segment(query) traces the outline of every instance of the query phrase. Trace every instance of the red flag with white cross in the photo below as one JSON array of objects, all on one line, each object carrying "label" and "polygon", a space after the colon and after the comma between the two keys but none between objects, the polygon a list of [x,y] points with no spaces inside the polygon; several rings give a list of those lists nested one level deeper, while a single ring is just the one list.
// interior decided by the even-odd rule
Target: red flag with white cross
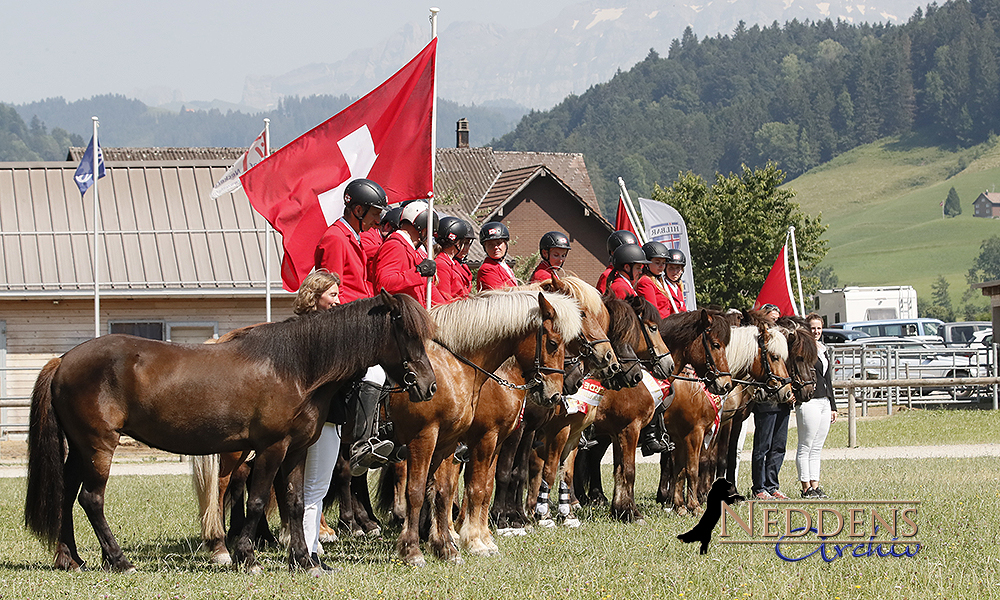
[{"label": "red flag with white cross", "polygon": [[323,234],[344,212],[343,190],[352,179],[369,178],[385,188],[390,204],[433,195],[432,144],[431,134],[436,44],[436,37],[418,55],[380,86],[336,115],[283,147],[241,176],[242,185],[253,207],[282,234],[284,250],[281,273],[284,289],[296,292],[301,281],[313,268],[315,248]]}]

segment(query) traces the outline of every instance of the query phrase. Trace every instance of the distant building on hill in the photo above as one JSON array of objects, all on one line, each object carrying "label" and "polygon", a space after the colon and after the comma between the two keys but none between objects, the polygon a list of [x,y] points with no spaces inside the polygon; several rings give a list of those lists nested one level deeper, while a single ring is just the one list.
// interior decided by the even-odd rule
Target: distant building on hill
[{"label": "distant building on hill", "polygon": [[973,203],[974,212],[972,216],[987,218],[1000,218],[1000,193],[983,191]]}]

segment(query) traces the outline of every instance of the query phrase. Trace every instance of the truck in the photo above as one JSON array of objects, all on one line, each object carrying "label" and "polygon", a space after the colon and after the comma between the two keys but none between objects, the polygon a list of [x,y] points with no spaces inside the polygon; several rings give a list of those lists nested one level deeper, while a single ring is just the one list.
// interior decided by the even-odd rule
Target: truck
[{"label": "truck", "polygon": [[917,318],[917,296],[913,286],[891,286],[871,287],[849,286],[844,288],[819,290],[814,297],[814,306],[817,313],[823,318],[825,326],[843,322],[909,318]]}]

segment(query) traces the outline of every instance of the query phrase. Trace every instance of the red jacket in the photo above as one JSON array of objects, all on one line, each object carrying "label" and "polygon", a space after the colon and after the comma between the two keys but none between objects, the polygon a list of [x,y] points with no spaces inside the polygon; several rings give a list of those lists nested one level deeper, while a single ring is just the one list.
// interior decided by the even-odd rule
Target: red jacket
[{"label": "red jacket", "polygon": [[651,278],[647,275],[643,275],[637,283],[635,287],[637,292],[657,308],[661,317],[665,318],[674,312],[673,311],[667,298]]},{"label": "red jacket", "polygon": [[374,292],[375,274],[374,265],[376,255],[383,242],[382,234],[377,226],[370,229],[360,234],[360,243],[366,255],[367,260],[366,265],[366,271],[369,281],[372,285]]},{"label": "red jacket", "polygon": [[671,307],[671,315],[675,312],[686,312],[687,310],[683,292],[680,284],[672,286],[668,281],[666,288],[666,297],[668,306],[673,299],[673,305],[676,306],[676,311]]},{"label": "red jacket", "polygon": [[459,288],[460,292],[457,297],[463,298],[468,296],[471,291],[474,278],[471,270],[467,264],[455,261],[455,272],[458,279]]},{"label": "red jacket", "polygon": [[[390,293],[405,293],[417,299],[421,304],[425,305],[427,279],[419,275],[415,269],[417,264],[422,260],[406,233],[399,229],[390,235],[381,246],[375,260],[376,289],[385,289]],[[432,286],[432,304],[441,304],[446,302],[436,288]]]},{"label": "red jacket", "polygon": [[479,270],[477,276],[478,290],[499,289],[511,287],[516,287],[518,284],[509,266],[502,262],[491,258],[486,258]]},{"label": "red jacket", "polygon": [[542,260],[536,268],[531,277],[531,282],[542,282],[552,279],[554,275],[561,277],[563,276],[563,269],[560,267],[553,268],[548,262],[549,261]]},{"label": "red jacket", "polygon": [[458,264],[453,258],[444,252],[439,252],[434,259],[437,264],[437,287],[442,296],[449,300],[462,297],[462,284],[458,270],[457,271]]},{"label": "red jacket", "polygon": [[637,291],[626,277],[620,274],[616,274],[612,277],[608,276],[611,281],[610,288],[613,294],[620,299],[624,299],[630,296],[638,295]]},{"label": "red jacket", "polygon": [[352,227],[342,218],[329,227],[318,244],[315,253],[315,267],[325,269],[340,276],[340,297],[342,304],[361,298],[373,298],[373,291],[367,275],[366,262],[367,257]]},{"label": "red jacket", "polygon": [[609,265],[605,271],[600,276],[595,287],[603,294],[606,290],[606,282],[613,270],[612,266]]}]

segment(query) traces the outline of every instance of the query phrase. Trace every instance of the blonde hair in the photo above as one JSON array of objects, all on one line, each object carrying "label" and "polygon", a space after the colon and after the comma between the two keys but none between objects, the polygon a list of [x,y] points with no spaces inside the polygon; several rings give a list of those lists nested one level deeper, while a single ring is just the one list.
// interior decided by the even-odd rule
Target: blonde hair
[{"label": "blonde hair", "polygon": [[311,273],[305,278],[301,284],[293,304],[293,312],[297,315],[303,314],[317,310],[317,306],[318,298],[334,284],[340,285],[341,281],[340,276],[324,269],[320,269]]}]

